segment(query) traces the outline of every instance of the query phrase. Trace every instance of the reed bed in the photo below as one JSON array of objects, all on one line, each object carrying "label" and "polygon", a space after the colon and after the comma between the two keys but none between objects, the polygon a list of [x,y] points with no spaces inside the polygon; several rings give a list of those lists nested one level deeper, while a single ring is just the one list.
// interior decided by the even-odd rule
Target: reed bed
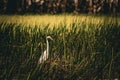
[{"label": "reed bed", "polygon": [[[117,23],[116,23],[113,17],[99,16],[93,16],[81,15],[77,16],[69,15],[47,15],[37,16],[39,15],[33,16],[29,15],[25,16],[17,16],[19,15],[12,16],[4,15],[0,16],[1,21],[0,22],[0,78],[4,80],[9,80],[7,79],[13,80],[17,79],[18,80],[90,80],[107,79],[111,79],[120,78],[120,25],[118,21]],[[50,52],[49,59],[42,64],[41,63],[38,67],[37,63],[39,58],[42,53],[46,48],[46,43],[45,39],[47,35],[50,35],[54,40],[50,42]],[[118,20],[119,21],[119,17]]]}]

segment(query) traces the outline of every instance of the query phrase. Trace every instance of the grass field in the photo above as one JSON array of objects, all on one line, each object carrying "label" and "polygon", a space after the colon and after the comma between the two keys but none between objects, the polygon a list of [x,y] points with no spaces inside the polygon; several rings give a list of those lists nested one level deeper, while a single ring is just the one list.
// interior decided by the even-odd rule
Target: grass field
[{"label": "grass field", "polygon": [[[113,16],[103,16],[81,15],[34,15],[36,16],[30,15],[1,15],[0,18],[0,79],[5,80],[6,78],[6,80],[10,79],[11,80],[15,79],[20,80],[90,80],[107,79],[111,79],[120,78],[120,17],[117,17],[117,19]],[[43,51],[46,49],[46,35],[50,35],[54,40],[50,42],[50,53],[49,58],[45,63],[38,66],[37,65],[38,60]]]}]

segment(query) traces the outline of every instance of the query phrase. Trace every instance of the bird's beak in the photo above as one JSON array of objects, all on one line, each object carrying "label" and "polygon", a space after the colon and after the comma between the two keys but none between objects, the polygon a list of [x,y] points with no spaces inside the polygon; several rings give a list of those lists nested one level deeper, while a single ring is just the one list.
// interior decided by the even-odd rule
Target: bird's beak
[{"label": "bird's beak", "polygon": [[53,38],[49,38],[52,40],[53,40]]}]

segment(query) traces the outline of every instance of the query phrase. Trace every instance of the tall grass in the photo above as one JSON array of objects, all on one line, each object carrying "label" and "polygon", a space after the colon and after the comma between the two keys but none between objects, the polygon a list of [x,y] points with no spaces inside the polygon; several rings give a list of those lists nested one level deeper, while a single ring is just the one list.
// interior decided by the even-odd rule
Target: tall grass
[{"label": "tall grass", "polygon": [[[45,15],[47,16],[40,16],[39,19],[38,16],[37,16],[33,18],[33,16],[29,17],[29,19],[33,21],[28,22],[30,23],[23,23],[27,21],[28,16],[21,17],[25,19],[19,19],[20,15],[17,20],[15,16],[12,20],[11,18],[12,21],[9,20],[10,16],[4,16],[3,19],[0,24],[0,78],[3,79],[12,79],[43,80],[86,80],[90,79],[91,80],[96,79],[94,80],[103,79],[110,79],[119,78],[120,76],[120,68],[119,70],[120,64],[120,59],[119,61],[120,55],[120,26],[119,24],[115,24],[112,20],[112,18],[107,18],[108,20],[105,18],[98,17],[84,16],[80,19],[81,16],[75,17],[77,16],[49,16]],[[46,43],[45,39],[47,35],[48,35],[52,36],[54,40],[50,42],[50,53],[49,58],[45,63],[38,66],[37,65],[37,64],[39,57],[46,48]],[[42,18],[41,21],[40,20],[39,22],[40,18]],[[44,21],[46,19],[49,21]],[[39,21],[34,23],[34,21]],[[34,19],[38,19],[38,20],[35,20]]]}]

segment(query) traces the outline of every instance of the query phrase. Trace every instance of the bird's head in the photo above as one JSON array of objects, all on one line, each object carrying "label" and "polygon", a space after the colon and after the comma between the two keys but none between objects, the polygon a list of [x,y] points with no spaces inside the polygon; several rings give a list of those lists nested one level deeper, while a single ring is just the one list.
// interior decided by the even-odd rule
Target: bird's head
[{"label": "bird's head", "polygon": [[53,40],[51,36],[47,36],[46,39],[49,40]]}]

